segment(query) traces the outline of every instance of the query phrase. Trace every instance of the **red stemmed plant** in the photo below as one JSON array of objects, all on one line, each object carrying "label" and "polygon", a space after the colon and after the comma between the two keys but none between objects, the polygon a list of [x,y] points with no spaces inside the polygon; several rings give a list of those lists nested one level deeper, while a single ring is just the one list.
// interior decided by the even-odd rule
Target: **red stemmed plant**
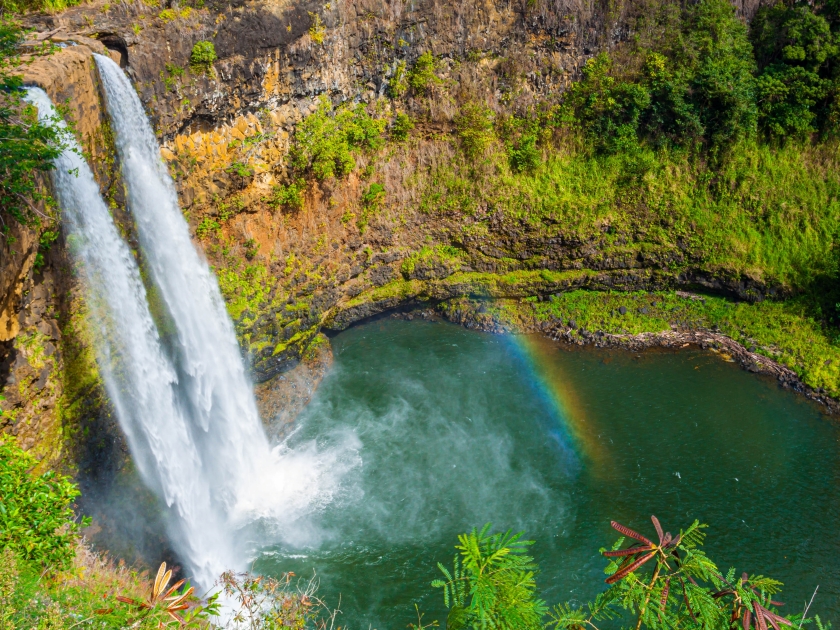
[{"label": "red stemmed plant", "polygon": [[[610,586],[585,607],[574,607],[568,604],[555,607],[551,614],[551,624],[557,630],[565,628],[599,630],[598,622],[623,618],[630,614],[635,618],[635,628],[709,630],[781,630],[781,626],[801,625],[812,620],[781,616],[777,610],[782,604],[770,598],[780,591],[781,583],[768,577],[744,575],[737,579],[733,568],[724,575],[700,548],[704,540],[703,526],[696,522],[676,536],[664,531],[657,517],[651,516],[657,539],[651,539],[615,521],[610,524],[622,536],[610,550],[602,550],[603,555],[609,559],[606,582]],[[633,541],[629,547],[621,548],[627,538]],[[818,629],[825,630],[817,618]]]}]

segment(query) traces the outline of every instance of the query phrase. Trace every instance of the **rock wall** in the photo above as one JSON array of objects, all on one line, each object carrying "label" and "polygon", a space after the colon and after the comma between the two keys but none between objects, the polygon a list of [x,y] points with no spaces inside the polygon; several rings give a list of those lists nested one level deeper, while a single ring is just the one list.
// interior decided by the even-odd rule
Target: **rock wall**
[{"label": "rock wall", "polygon": [[[35,30],[23,70],[28,83],[42,86],[57,103],[65,103],[106,197],[131,241],[131,220],[124,211],[118,166],[91,53],[108,54],[130,74],[163,143],[162,154],[175,177],[185,214],[219,278],[246,357],[258,382],[291,368],[323,327],[341,328],[367,315],[411,301],[443,300],[465,295],[509,297],[576,286],[625,289],[703,286],[749,299],[769,291],[761,280],[701,267],[679,243],[631,247],[632,236],[569,236],[560,226],[511,221],[485,203],[466,213],[422,210],[422,189],[456,157],[450,134],[461,104],[477,99],[499,114],[524,111],[537,103],[554,104],[589,57],[629,37],[629,26],[654,0],[413,0],[344,0],[322,3],[281,0],[186,0],[168,5],[156,0],[113,3],[100,0],[53,15],[28,16]],[[65,357],[69,346],[93,370],[81,327],[72,268],[59,241],[45,268],[33,268],[40,247],[38,231],[15,226],[16,247],[0,244],[0,340],[6,344],[3,430],[18,434],[26,444],[50,444],[42,449],[45,461],[63,458],[58,435],[87,418],[105,428],[100,385],[67,388]],[[393,144],[376,156],[357,155],[357,167],[346,178],[307,182],[302,207],[290,209],[272,201],[277,186],[291,183],[288,156],[298,123],[316,110],[323,96],[334,104],[357,101],[387,117],[402,109],[412,114],[418,127],[409,144]],[[426,50],[434,54],[441,88],[397,102],[383,98],[401,63],[408,67]],[[193,45],[212,40],[218,59],[208,67],[190,66]],[[387,189],[387,201],[371,210],[362,199],[374,180]],[[739,0],[735,6],[748,19],[759,5],[758,0]],[[62,48],[51,55],[35,54],[35,46],[47,40]],[[86,397],[96,405],[76,405]]]},{"label": "rock wall", "polygon": [[[689,253],[674,245],[653,244],[642,252],[626,245],[635,236],[572,238],[556,226],[537,226],[507,221],[490,207],[480,207],[471,215],[430,216],[419,209],[423,187],[429,184],[430,172],[454,159],[452,144],[446,138],[462,103],[477,99],[499,114],[526,111],[529,107],[554,103],[588,58],[628,37],[634,20],[657,3],[647,0],[460,0],[367,0],[318,3],[274,0],[160,4],[157,0],[128,3],[95,2],[54,15],[31,18],[43,37],[98,39],[130,74],[164,144],[162,154],[176,179],[185,213],[219,277],[245,353],[257,380],[265,380],[291,367],[324,323],[348,320],[356,296],[404,277],[403,265],[427,245],[454,245],[464,252],[463,260],[429,273],[502,273],[530,269],[592,269],[620,278],[624,269],[670,270],[661,286],[708,286],[750,299],[765,292],[760,280],[698,268]],[[297,124],[315,110],[324,95],[333,103],[361,102],[390,115],[400,106],[416,118],[420,130],[410,147],[391,147],[387,156],[358,157],[358,167],[346,179],[307,183],[304,206],[292,213],[270,203],[274,187],[289,183],[288,153]],[[426,50],[434,54],[441,88],[396,104],[383,97],[400,64],[409,67]],[[388,190],[387,202],[369,222],[361,198],[375,178]],[[190,66],[193,45],[204,40],[213,42],[218,59],[209,67]],[[748,19],[759,4],[757,0],[736,2],[737,9]]]}]

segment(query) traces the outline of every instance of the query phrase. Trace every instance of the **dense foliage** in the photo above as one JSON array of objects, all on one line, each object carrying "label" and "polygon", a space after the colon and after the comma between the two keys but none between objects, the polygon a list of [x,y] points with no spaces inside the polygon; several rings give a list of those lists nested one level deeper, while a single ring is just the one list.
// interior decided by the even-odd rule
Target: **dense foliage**
[{"label": "dense foliage", "polygon": [[[800,628],[814,622],[819,630],[831,627],[816,617],[809,619],[806,612],[785,616],[778,610],[783,605],[774,599],[781,590],[782,583],[764,576],[736,575],[735,568],[722,573],[702,549],[705,526],[695,522],[676,536],[664,531],[656,517],[651,517],[657,536],[651,539],[616,522],[611,525],[622,535],[610,549],[600,551],[609,560],[605,571],[608,588],[586,605],[560,604],[549,611],[538,597],[535,581],[538,567],[524,552],[527,545],[534,544],[510,533],[488,535],[489,527],[460,536],[453,571],[439,565],[447,580],[436,580],[431,585],[443,589],[445,606],[450,610],[446,623],[447,629],[502,630],[550,629],[597,630],[604,621],[614,626],[657,629],[728,630],[737,627],[747,630],[780,630],[781,626]],[[631,545],[623,549],[626,539],[631,539]]]},{"label": "dense foliage", "polygon": [[63,140],[59,131],[38,121],[36,109],[22,100],[22,79],[14,71],[13,67],[17,60],[17,48],[24,36],[19,23],[0,19],[0,207],[4,230],[8,231],[7,216],[25,224],[37,223],[45,215],[37,206],[47,200],[35,179],[35,174],[50,171],[53,167],[52,160],[59,155],[63,147]]},{"label": "dense foliage", "polygon": [[838,128],[838,34],[835,7],[828,3],[815,7],[805,2],[781,2],[760,8],[749,30],[726,0],[704,0],[685,9],[663,9],[662,21],[666,38],[655,42],[639,41],[624,53],[643,62],[616,64],[608,52],[587,61],[581,81],[573,85],[564,101],[566,119],[583,131],[600,151],[611,152],[632,150],[643,140],[654,146],[703,146],[714,153],[759,133],[769,139],[801,138],[818,130],[825,135],[835,134]]},{"label": "dense foliage", "polygon": [[195,43],[192,49],[190,57],[190,66],[194,73],[210,73],[212,70],[212,64],[216,61],[217,57],[214,44],[209,41],[203,40]]},{"label": "dense foliage", "polygon": [[452,571],[439,563],[438,567],[447,579],[434,581],[432,586],[443,589],[444,601],[449,611],[446,624],[447,630],[459,630],[463,628],[523,630],[540,627],[547,609],[544,603],[536,597],[536,566],[532,558],[524,552],[534,542],[522,540],[522,533],[516,534],[510,532],[489,534],[490,524],[460,536]]},{"label": "dense foliage", "polygon": [[343,105],[334,110],[331,102],[326,97],[322,97],[316,111],[298,125],[295,135],[295,143],[291,156],[292,165],[300,172],[311,173],[319,180],[346,175],[355,168],[356,163],[352,153],[356,150],[375,150],[382,146],[384,141],[382,137],[387,121],[370,115],[364,105]]},{"label": "dense foliage", "polygon": [[0,434],[0,548],[11,551],[24,560],[53,570],[66,568],[75,554],[75,538],[78,527],[72,508],[74,499],[80,494],[77,488],[68,478],[52,471],[37,475],[31,471],[39,464],[32,456],[18,447],[13,439]]}]

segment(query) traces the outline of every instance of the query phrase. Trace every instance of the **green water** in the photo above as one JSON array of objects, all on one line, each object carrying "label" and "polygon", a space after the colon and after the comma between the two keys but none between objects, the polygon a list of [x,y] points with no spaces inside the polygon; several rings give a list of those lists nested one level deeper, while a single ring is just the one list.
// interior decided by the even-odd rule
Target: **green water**
[{"label": "green water", "polygon": [[537,543],[532,550],[542,569],[538,584],[547,603],[589,599],[602,587],[604,562],[597,550],[616,540],[608,522],[613,519],[652,535],[649,514],[656,514],[668,530],[677,531],[697,518],[710,524],[706,550],[721,567],[773,576],[785,582],[785,612],[800,610],[818,584],[820,590],[812,610],[840,624],[840,534],[840,428],[813,404],[714,355],[695,351],[632,353],[591,349],[573,350],[533,338],[528,344],[509,338],[473,332],[450,324],[385,319],[354,328],[334,338],[335,364],[302,417],[289,445],[298,448],[314,440],[322,450],[352,440],[361,462],[344,477],[341,495],[301,527],[300,541],[264,548],[255,565],[261,571],[319,575],[321,596],[334,606],[341,596],[341,625],[350,628],[404,628],[413,619],[415,601],[430,619],[445,619],[441,595],[428,586],[437,576],[436,562],[451,563],[456,534],[489,521],[501,528],[524,529]]}]

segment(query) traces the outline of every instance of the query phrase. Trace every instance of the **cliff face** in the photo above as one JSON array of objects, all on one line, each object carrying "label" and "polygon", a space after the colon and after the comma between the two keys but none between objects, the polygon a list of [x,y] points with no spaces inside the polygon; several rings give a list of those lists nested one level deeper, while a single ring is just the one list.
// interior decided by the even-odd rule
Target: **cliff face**
[{"label": "cliff face", "polygon": [[[476,290],[471,282],[432,292],[402,288],[379,307],[351,304],[359,294],[397,280],[438,280],[457,271],[499,273],[533,269],[598,271],[601,275],[576,279],[572,285],[624,288],[662,288],[699,282],[743,296],[756,293],[755,279],[719,270],[711,274],[692,265],[691,257],[674,244],[652,245],[642,254],[602,235],[570,236],[557,226],[510,222],[484,203],[473,213],[429,213],[422,198],[435,183],[433,171],[454,158],[452,142],[446,138],[462,103],[478,101],[500,114],[550,105],[577,75],[584,60],[628,36],[628,28],[651,3],[636,0],[620,3],[577,0],[418,2],[371,0],[321,4],[278,1],[211,3],[200,9],[184,5],[167,7],[150,0],[128,4],[95,3],[50,16],[31,18],[41,37],[97,40],[128,70],[164,143],[163,153],[177,179],[183,207],[219,277],[258,381],[288,369],[323,324],[340,327],[357,317],[418,296],[444,298]],[[297,124],[315,111],[323,94],[333,103],[360,102],[394,111],[383,97],[390,83],[426,50],[435,56],[440,86],[424,96],[414,94],[403,104],[421,129],[411,145],[391,146],[388,155],[358,157],[358,167],[345,178],[307,184],[303,206],[291,213],[270,203],[273,187],[291,182],[287,154]],[[94,94],[81,45],[52,63],[66,68],[61,78],[40,80],[62,86],[63,94]],[[433,264],[429,270],[403,274],[403,263],[425,247],[449,244],[463,250],[460,264]],[[80,111],[80,134],[103,123],[90,98],[72,97],[71,101]],[[198,41],[213,41],[218,59],[208,68],[191,67],[191,50]],[[564,288],[550,284],[490,290],[501,298]],[[372,211],[361,199],[374,180],[385,186],[387,198]],[[738,10],[748,18],[758,2],[739,3]]]},{"label": "cliff face", "polygon": [[[650,240],[643,229],[615,234],[606,224],[584,234],[547,219],[535,222],[503,213],[492,201],[451,194],[461,177],[494,177],[492,164],[476,174],[459,156],[452,130],[463,105],[478,102],[499,116],[554,104],[588,58],[628,37],[629,28],[653,1],[527,0],[505,2],[489,0],[362,0],[325,3],[255,0],[167,6],[148,0],[130,3],[93,2],[55,15],[30,16],[34,40],[51,40],[64,48],[52,55],[32,57],[23,68],[28,82],[42,86],[56,102],[66,102],[106,197],[131,239],[131,220],[123,211],[118,169],[91,52],[107,53],[129,72],[163,143],[162,153],[177,181],[184,211],[216,273],[256,380],[267,380],[294,365],[321,328],[340,329],[363,317],[403,304],[463,296],[520,297],[557,292],[576,287],[648,289],[703,285],[751,299],[769,290],[762,279],[731,270],[706,268],[679,243]],[[17,227],[17,246],[0,251],[0,339],[6,343],[6,398],[2,425],[49,461],[62,459],[62,435],[90,420],[115,437],[83,328],[71,265],[59,239],[37,270],[33,265],[40,246],[38,232]],[[358,154],[347,176],[299,182],[288,155],[298,125],[322,105],[322,96],[332,105],[361,102],[384,121],[406,111],[416,123],[409,142],[390,142],[378,152]],[[436,79],[427,92],[411,91],[399,101],[384,98],[390,86],[426,52],[434,54]],[[210,66],[190,65],[194,44],[212,41],[217,58]],[[299,203],[277,201],[277,190],[302,184]],[[747,19],[759,4],[755,0],[735,5]]]}]

